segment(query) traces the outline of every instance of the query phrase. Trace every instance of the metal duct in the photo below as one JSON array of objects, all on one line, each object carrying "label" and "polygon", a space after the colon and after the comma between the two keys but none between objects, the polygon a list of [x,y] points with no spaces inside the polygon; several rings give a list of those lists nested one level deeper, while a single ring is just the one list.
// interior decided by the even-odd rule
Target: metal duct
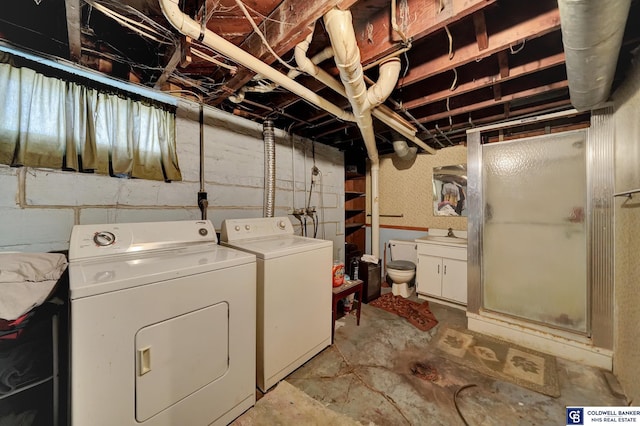
[{"label": "metal duct", "polygon": [[275,136],[273,122],[270,120],[266,120],[263,124],[264,156],[264,179],[265,183],[264,200],[264,217],[274,217],[275,192],[275,165],[276,161],[275,154]]},{"label": "metal duct", "polygon": [[565,53],[571,103],[578,110],[591,110],[608,99],[613,80],[626,22],[630,7],[631,0],[558,0],[562,35]]}]

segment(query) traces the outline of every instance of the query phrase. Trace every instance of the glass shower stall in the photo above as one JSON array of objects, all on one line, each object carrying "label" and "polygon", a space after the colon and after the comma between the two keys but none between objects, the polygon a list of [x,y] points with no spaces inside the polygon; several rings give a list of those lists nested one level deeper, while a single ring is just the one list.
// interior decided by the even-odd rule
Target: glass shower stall
[{"label": "glass shower stall", "polygon": [[[573,345],[581,350],[600,352],[612,348],[613,310],[613,133],[610,107],[595,111],[585,118],[584,128],[503,140],[500,125],[473,129],[468,132],[468,199],[469,205],[468,234],[468,297],[467,314],[470,328],[483,333],[482,321],[496,335],[517,336],[522,343],[535,336],[544,347],[544,341],[556,339],[551,346]],[[512,126],[530,127],[533,120],[544,124],[545,116],[502,124],[505,128]],[[552,120],[578,111],[550,114]]]}]

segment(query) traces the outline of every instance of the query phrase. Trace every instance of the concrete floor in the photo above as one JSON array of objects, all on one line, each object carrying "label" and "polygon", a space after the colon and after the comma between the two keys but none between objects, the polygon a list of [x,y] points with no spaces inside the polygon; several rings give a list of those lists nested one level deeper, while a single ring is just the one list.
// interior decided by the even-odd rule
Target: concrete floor
[{"label": "concrete floor", "polygon": [[[459,364],[434,349],[438,330],[447,325],[465,328],[466,318],[463,311],[430,302],[431,309],[440,323],[428,332],[422,332],[402,318],[377,308],[363,304],[360,327],[356,326],[355,314],[340,319],[333,344],[286,378],[286,380],[332,410],[349,416],[365,425],[373,423],[379,425],[465,425],[454,404],[454,393],[468,383],[477,385],[460,391],[457,397],[458,408],[469,425],[554,425],[565,424],[565,406],[618,406],[627,405],[623,396],[614,394],[602,370],[583,366],[566,360],[556,359],[562,396],[554,398],[502,381],[491,378]],[[412,374],[411,368],[417,361],[437,369],[439,378],[434,381],[422,379]]]}]

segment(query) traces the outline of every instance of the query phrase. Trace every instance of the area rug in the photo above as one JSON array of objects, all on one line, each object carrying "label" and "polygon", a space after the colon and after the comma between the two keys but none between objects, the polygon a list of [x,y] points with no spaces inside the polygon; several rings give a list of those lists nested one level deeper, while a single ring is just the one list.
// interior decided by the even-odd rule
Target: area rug
[{"label": "area rug", "polygon": [[459,330],[451,328],[445,328],[439,331],[439,337],[436,345],[437,349],[449,355],[447,358],[494,378],[510,382],[534,391],[554,397],[560,397],[560,390],[555,357],[504,341],[467,330]]},{"label": "area rug", "polygon": [[429,305],[427,301],[420,303],[399,296],[395,296],[391,293],[387,293],[369,303],[370,306],[374,306],[407,319],[409,323],[413,325],[417,328],[423,331],[427,331],[433,328],[438,322],[434,315],[429,309]]},{"label": "area rug", "polygon": [[274,389],[270,391],[256,403],[254,407],[250,409],[230,424],[236,426],[270,426],[277,425],[286,426],[290,425],[321,426],[329,425],[348,426],[357,426],[362,424],[345,415],[331,410],[302,391],[285,381],[281,381]]}]

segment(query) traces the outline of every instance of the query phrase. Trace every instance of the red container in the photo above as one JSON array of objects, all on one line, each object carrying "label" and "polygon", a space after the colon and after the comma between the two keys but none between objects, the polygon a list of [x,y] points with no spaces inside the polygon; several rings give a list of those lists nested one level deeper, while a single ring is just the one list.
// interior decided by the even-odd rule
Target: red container
[{"label": "red container", "polygon": [[333,287],[337,287],[341,286],[344,282],[344,263],[337,261],[335,261],[332,270],[333,283]]}]

